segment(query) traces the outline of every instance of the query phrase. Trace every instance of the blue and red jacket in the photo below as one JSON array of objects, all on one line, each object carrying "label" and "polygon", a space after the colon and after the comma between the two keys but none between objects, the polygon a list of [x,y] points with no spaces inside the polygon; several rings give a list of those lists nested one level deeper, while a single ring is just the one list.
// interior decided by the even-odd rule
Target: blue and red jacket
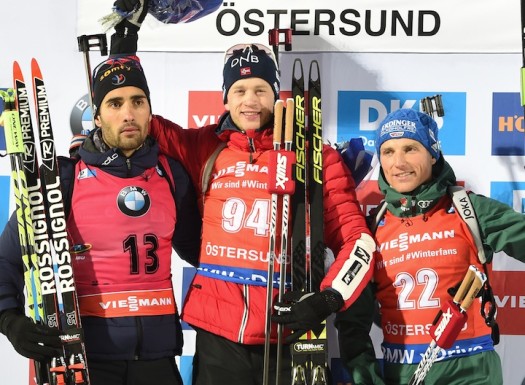
[{"label": "blue and red jacket", "polygon": [[[197,264],[200,246],[201,221],[194,188],[188,175],[180,163],[159,155],[157,143],[151,138],[128,159],[114,148],[102,153],[95,149],[90,136],[79,150],[79,159],[59,158],[61,184],[68,221],[68,233],[83,326],[88,360],[118,360],[155,359],[181,355],[183,342],[178,310],[173,295],[171,284],[171,256],[173,247],[179,256],[193,264]],[[0,311],[11,308],[24,309],[23,284],[23,270],[16,219],[13,214],[0,238]]]}]

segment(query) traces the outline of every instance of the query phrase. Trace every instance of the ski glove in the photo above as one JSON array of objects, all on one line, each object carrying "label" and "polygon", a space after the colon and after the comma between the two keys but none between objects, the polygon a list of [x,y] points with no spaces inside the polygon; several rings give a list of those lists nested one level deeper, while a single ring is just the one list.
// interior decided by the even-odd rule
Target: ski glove
[{"label": "ski glove", "polygon": [[50,328],[46,325],[34,323],[31,319],[20,313],[20,310],[9,309],[0,313],[0,332],[6,336],[18,353],[25,357],[33,359],[37,361],[43,361],[55,357],[61,353],[62,343],[60,337],[61,332],[57,329]]},{"label": "ski glove", "polygon": [[289,336],[285,338],[285,343],[290,343],[295,341],[305,333],[311,329],[316,335],[321,332],[323,328],[322,322],[331,314],[337,311],[345,304],[341,294],[333,290],[328,289],[315,293],[307,293],[292,291],[288,292],[283,295],[282,302],[277,302],[273,307],[281,314],[273,314],[272,321],[282,324],[286,327],[292,329],[293,333]]},{"label": "ski glove", "polygon": [[117,33],[122,32],[127,28],[127,34],[136,35],[139,29],[148,12],[149,4],[149,0],[116,0],[114,3],[114,9],[117,14],[125,19],[114,27]]}]

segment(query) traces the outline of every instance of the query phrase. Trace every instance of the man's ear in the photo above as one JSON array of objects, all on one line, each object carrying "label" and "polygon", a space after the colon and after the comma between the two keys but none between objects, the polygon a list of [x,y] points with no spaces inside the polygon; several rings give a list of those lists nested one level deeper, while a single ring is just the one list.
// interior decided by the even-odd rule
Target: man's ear
[{"label": "man's ear", "polygon": [[98,113],[94,120],[96,127],[100,128],[101,126],[101,124],[100,119]]},{"label": "man's ear", "polygon": [[431,160],[433,166],[434,165],[435,165],[437,161],[436,158],[432,157],[432,162]]},{"label": "man's ear", "polygon": [[226,111],[230,111],[229,105],[230,104],[226,103],[224,105]]}]

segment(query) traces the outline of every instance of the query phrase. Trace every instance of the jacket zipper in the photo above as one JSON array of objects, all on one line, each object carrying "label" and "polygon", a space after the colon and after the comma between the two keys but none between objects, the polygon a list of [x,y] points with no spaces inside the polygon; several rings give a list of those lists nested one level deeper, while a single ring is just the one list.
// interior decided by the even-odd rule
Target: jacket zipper
[{"label": "jacket zipper", "polygon": [[248,320],[249,295],[249,289],[248,285],[243,285],[244,302],[243,313],[238,336],[238,343],[244,343],[244,335]]}]

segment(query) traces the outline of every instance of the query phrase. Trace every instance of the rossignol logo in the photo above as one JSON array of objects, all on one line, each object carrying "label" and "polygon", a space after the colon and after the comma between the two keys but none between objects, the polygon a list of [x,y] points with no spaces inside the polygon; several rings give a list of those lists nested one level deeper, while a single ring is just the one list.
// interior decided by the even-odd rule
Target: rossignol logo
[{"label": "rossignol logo", "polygon": [[51,245],[49,239],[44,203],[44,198],[40,188],[40,180],[36,179],[36,185],[32,187],[28,186],[28,194],[32,207],[33,231],[34,233],[35,251],[39,257],[38,263],[39,267],[39,276],[41,288],[41,294],[45,295],[56,293],[52,256],[51,253]]},{"label": "rossignol logo", "polygon": [[[43,163],[49,162],[51,165],[54,163],[55,153],[54,141],[52,139],[52,131],[49,111],[48,100],[45,86],[42,84],[36,86],[36,92],[38,104],[38,114],[39,122],[41,154]],[[41,83],[40,79],[39,83]]]},{"label": "rossignol logo", "polygon": [[149,194],[145,190],[140,187],[134,186],[129,186],[122,189],[119,193],[117,199],[117,204],[120,211],[126,215],[132,217],[139,217],[147,213],[151,205]]},{"label": "rossignol logo", "polygon": [[295,352],[300,353],[313,353],[320,352],[324,351],[325,347],[325,343],[323,342],[297,342],[293,344],[293,348]]},{"label": "rossignol logo", "polygon": [[36,161],[33,155],[36,151],[32,133],[32,123],[30,114],[30,110],[27,93],[27,89],[25,87],[17,89],[18,97],[18,106],[20,122],[25,150],[25,156],[23,157],[24,167],[28,169],[31,172],[35,172]]},{"label": "rossignol logo", "polygon": [[[70,292],[75,290],[75,286],[73,276],[73,272],[71,264],[71,256],[69,252],[69,243],[66,228],[65,212],[63,202],[59,176],[57,175],[54,183],[48,183],[46,187],[46,201],[47,201],[49,217],[47,218],[51,235],[50,240],[52,246],[55,252],[55,257],[51,263],[51,266],[56,265],[56,274],[59,278],[58,283],[58,291],[62,293]],[[42,267],[42,260],[39,260],[39,266]],[[49,270],[49,275],[53,269]]]}]

